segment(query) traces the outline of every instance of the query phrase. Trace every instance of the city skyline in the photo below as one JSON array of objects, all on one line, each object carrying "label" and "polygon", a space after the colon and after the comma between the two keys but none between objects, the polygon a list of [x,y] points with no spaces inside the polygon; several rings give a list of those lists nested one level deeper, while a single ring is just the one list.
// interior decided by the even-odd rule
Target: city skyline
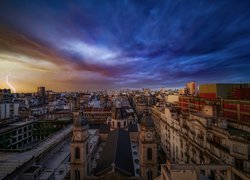
[{"label": "city skyline", "polygon": [[199,83],[230,82],[249,82],[250,72],[249,50],[250,40],[250,10],[247,2],[226,1],[214,2],[207,1],[197,2],[192,1],[184,3],[180,1],[146,1],[142,4],[138,1],[26,1],[4,1],[0,1],[0,88],[9,88],[13,87],[19,92],[34,92],[37,86],[44,86],[57,91],[91,89],[141,88],[182,87],[187,81],[195,81]]}]

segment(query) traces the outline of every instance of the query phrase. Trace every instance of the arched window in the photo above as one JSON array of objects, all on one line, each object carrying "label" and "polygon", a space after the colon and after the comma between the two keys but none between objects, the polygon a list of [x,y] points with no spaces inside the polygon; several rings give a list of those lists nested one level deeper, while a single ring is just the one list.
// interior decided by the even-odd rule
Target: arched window
[{"label": "arched window", "polygon": [[112,123],[113,128],[115,125],[114,124],[114,120]]},{"label": "arched window", "polygon": [[80,149],[81,148],[77,147],[75,149],[75,159],[80,159]]},{"label": "arched window", "polygon": [[120,122],[117,122],[117,127],[120,128],[121,124],[120,126]]},{"label": "arched window", "polygon": [[126,121],[124,121],[124,127],[126,127]]},{"label": "arched window", "polygon": [[147,158],[148,160],[152,160],[152,148],[148,148],[147,151]]},{"label": "arched window", "polygon": [[148,176],[148,180],[152,180],[153,179],[153,175],[151,174],[153,174],[151,170],[150,169],[147,173]]},{"label": "arched window", "polygon": [[80,180],[80,171],[79,170],[75,170],[75,180]]}]

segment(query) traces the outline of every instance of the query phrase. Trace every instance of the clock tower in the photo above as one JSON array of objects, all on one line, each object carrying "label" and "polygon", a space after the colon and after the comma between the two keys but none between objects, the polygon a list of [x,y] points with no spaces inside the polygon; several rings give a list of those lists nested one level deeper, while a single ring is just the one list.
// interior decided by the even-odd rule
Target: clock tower
[{"label": "clock tower", "polygon": [[141,177],[146,180],[152,180],[156,177],[158,176],[157,165],[157,144],[155,134],[155,129],[151,116],[148,112],[147,112],[143,114],[140,125],[139,145],[140,163]]},{"label": "clock tower", "polygon": [[88,128],[88,121],[84,118],[82,113],[80,113],[78,118],[75,119],[73,127],[73,132],[70,149],[71,151],[71,166],[70,179],[75,180],[81,180],[86,179],[85,177],[89,174],[88,170],[90,166],[90,162],[88,156],[88,141],[89,137]]}]

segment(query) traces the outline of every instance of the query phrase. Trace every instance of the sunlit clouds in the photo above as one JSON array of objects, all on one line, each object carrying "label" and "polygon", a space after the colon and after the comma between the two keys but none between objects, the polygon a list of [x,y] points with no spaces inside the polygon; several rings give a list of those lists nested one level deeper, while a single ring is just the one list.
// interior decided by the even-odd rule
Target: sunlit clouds
[{"label": "sunlit clouds", "polygon": [[75,53],[81,57],[82,57],[83,61],[85,60],[90,63],[97,63],[109,65],[116,64],[120,63],[119,62],[118,55],[119,57],[119,50],[115,49],[114,50],[106,48],[101,46],[88,44],[83,41],[76,40],[74,41],[70,41],[66,43],[67,44],[62,47],[62,50],[67,51],[74,53]]},{"label": "sunlit clouds", "polygon": [[51,1],[1,0],[0,8],[0,88],[9,87],[6,83],[6,74],[11,73],[9,80],[18,92],[34,91],[37,86],[43,85],[50,89],[61,91],[70,90],[119,88],[136,88],[147,87],[151,88],[170,87],[180,87],[187,81],[195,81],[199,83],[220,82],[250,82],[250,55],[249,51],[250,43],[250,6],[248,2],[241,2],[230,0],[214,1],[195,1],[183,2],[178,0],[170,1],[161,0],[157,1],[139,1],[129,0],[99,1],[95,0],[87,1],[71,1],[55,0]]}]

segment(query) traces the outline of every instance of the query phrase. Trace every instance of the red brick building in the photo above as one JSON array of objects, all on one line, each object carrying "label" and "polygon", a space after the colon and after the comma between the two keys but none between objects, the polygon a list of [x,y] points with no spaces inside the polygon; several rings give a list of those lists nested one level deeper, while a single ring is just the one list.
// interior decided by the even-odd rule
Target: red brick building
[{"label": "red brick building", "polygon": [[236,121],[240,121],[244,123],[250,123],[250,84],[204,84],[199,86],[199,96],[179,96],[179,105],[182,111],[193,112],[201,112],[209,116],[217,117],[222,116],[230,120]]}]

